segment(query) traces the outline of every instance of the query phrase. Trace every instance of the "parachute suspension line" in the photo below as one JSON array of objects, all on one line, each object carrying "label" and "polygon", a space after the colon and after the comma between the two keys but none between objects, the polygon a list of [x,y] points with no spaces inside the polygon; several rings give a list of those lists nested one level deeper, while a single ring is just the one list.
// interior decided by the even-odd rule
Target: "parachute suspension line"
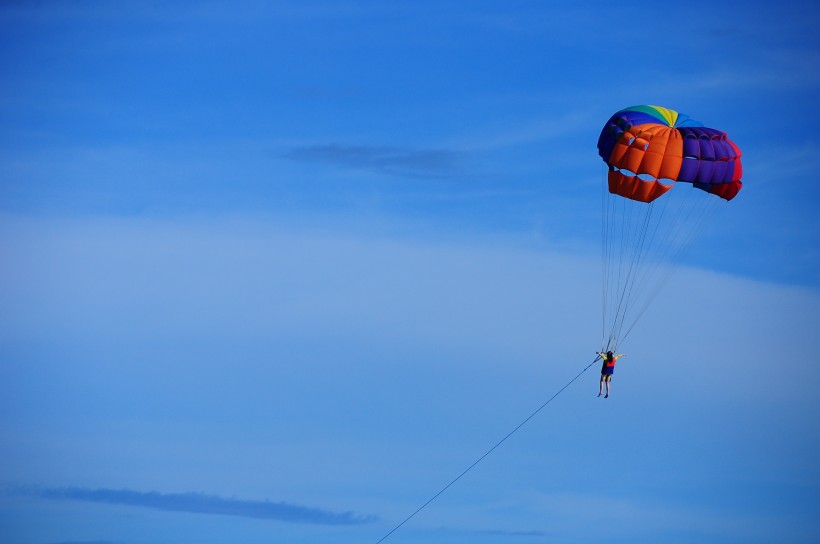
[{"label": "parachute suspension line", "polygon": [[[666,239],[663,235],[659,239],[657,246],[656,245],[656,240],[659,230],[658,226],[662,224],[663,218],[667,213],[670,198],[663,198],[661,206],[660,213],[654,223],[655,227],[651,229],[652,233],[649,240],[648,248],[651,252],[655,247],[660,246],[665,248]],[[652,263],[642,270],[639,282],[642,285],[649,281],[657,267],[659,262],[662,262],[663,259],[656,259]]]},{"label": "parachute suspension line", "polygon": [[620,342],[619,333],[620,326],[627,314],[629,300],[629,294],[635,278],[635,272],[640,261],[642,251],[643,243],[645,239],[648,220],[650,219],[653,206],[651,203],[644,207],[634,206],[631,200],[629,204],[633,212],[633,218],[631,219],[635,230],[629,234],[632,244],[627,253],[628,259],[628,269],[620,295],[616,317],[613,329],[613,341],[616,346]]},{"label": "parachute suspension line", "polygon": [[601,347],[601,351],[605,351],[607,310],[608,278],[609,246],[609,221],[610,219],[607,180],[607,168],[602,162],[601,169],[601,214],[602,236],[601,256],[602,262],[601,266],[602,274],[602,308]]},{"label": "parachute suspension line", "polygon": [[670,244],[673,254],[660,274],[658,279],[655,283],[654,288],[650,293],[640,315],[641,315],[655,298],[672,275],[688,251],[700,237],[705,229],[710,225],[717,209],[721,202],[717,198],[711,199],[697,199],[698,203],[690,208],[685,219],[680,221],[674,234],[677,244]]},{"label": "parachute suspension line", "polygon": [[625,298],[625,303],[616,334],[616,338],[620,339],[622,327],[628,313],[630,305],[632,301],[632,292],[636,283],[642,260],[645,253],[646,244],[645,244],[648,231],[654,209],[654,203],[650,203],[647,210],[640,235],[639,244],[635,252],[635,257],[633,261],[633,270],[631,270],[631,276],[632,280],[629,286]]},{"label": "parachute suspension line", "polygon": [[666,199],[664,199],[659,215],[653,224],[652,217],[654,213],[656,204],[655,202],[650,203],[647,212],[645,227],[641,234],[641,254],[636,262],[636,276],[630,287],[629,292],[626,297],[626,305],[620,322],[618,325],[617,336],[621,341],[626,337],[621,335],[628,314],[630,310],[640,297],[638,296],[633,297],[632,292],[636,285],[644,285],[646,281],[647,266],[642,265],[643,260],[653,251],[655,237],[657,230],[652,226],[658,224],[662,219],[666,210]]},{"label": "parachute suspension line", "polygon": [[[616,209],[620,202],[620,211],[612,212],[615,218],[622,218],[620,225],[616,224],[614,227],[614,233],[619,235],[619,239],[617,242],[617,252],[618,260],[616,270],[611,270],[609,281],[612,294],[612,307],[609,313],[609,318],[608,322],[615,323],[620,310],[620,297],[618,296],[621,292],[622,278],[624,274],[624,268],[627,257],[625,246],[631,235],[632,219],[631,209],[627,204],[626,200],[610,196]],[[613,339],[612,330],[611,329],[607,343],[607,351],[611,346]],[[615,251],[615,243],[610,250]],[[614,303],[618,300],[618,304]]]},{"label": "parachute suspension line", "polygon": [[621,213],[616,215],[622,219],[620,229],[614,228],[621,233],[617,279],[612,290],[617,303],[609,315],[609,321],[612,325],[606,346],[606,350],[615,349],[620,340],[620,333],[632,302],[632,293],[635,288],[643,259],[648,248],[646,243],[650,225],[652,224],[652,215],[654,204],[639,203],[612,195],[609,200],[621,202]]},{"label": "parachute suspension line", "polygon": [[622,200],[609,193],[606,172],[606,165],[602,165],[602,206],[604,210],[602,217],[603,231],[602,235],[603,255],[602,278],[603,286],[602,337],[601,344],[602,351],[606,351],[611,341],[611,334],[608,340],[607,323],[614,322],[617,311],[617,307],[614,303],[618,298],[620,279],[623,270],[624,244],[629,238],[626,228],[630,223],[621,219],[626,215],[626,207]]},{"label": "parachute suspension line", "polygon": [[621,231],[617,219],[623,215],[623,212],[618,213],[618,201],[609,193],[605,183],[604,191],[607,202],[606,227],[606,265],[604,270],[606,289],[606,301],[604,311],[605,324],[602,337],[602,351],[606,351],[610,340],[606,340],[606,345],[603,345],[607,336],[606,323],[610,323],[613,319],[612,296],[617,289],[615,282],[616,271],[614,257],[617,254],[616,247],[621,244],[616,240],[617,234]]},{"label": "parachute suspension line", "polygon": [[[623,335],[619,334],[625,325],[626,311],[619,326],[618,331],[619,341],[623,341],[629,334],[648,308],[674,270],[677,261],[668,257],[675,240],[681,239],[681,233],[686,231],[689,220],[680,217],[680,208],[686,208],[685,204],[680,204],[681,199],[685,203],[690,192],[685,192],[682,198],[680,189],[674,197],[672,193],[662,200],[661,212],[652,226],[647,252],[655,256],[654,262],[642,267],[640,277],[636,280],[635,284],[647,287],[641,291],[645,302]],[[634,298],[629,295],[628,300],[631,307],[639,302],[640,296]],[[677,210],[670,213],[669,204],[670,200],[678,203]],[[672,216],[670,220],[666,222],[661,221],[667,214]],[[651,288],[652,282],[656,282],[655,289]],[[659,276],[658,270],[663,271]]]},{"label": "parachute suspension line", "polygon": [[[659,229],[656,227],[662,224],[664,216],[667,215],[669,198],[661,199],[660,212],[657,216],[652,226],[648,226],[651,233],[646,248],[645,255],[655,254],[655,248],[659,246],[666,248],[666,243],[667,237],[662,235],[657,241]],[[650,282],[661,261],[663,263],[663,256],[641,268],[639,275],[636,279],[635,284],[640,285],[645,285]],[[625,334],[620,336],[621,340],[625,340],[639,319],[648,307],[651,300],[645,300],[645,304],[638,313],[637,317],[632,321]],[[631,302],[630,306],[635,306]],[[638,299],[633,302],[637,303]]]},{"label": "parachute suspension line", "polygon": [[621,332],[631,304],[633,300],[632,293],[635,286],[643,257],[645,255],[647,234],[651,223],[652,213],[654,209],[654,203],[649,203],[639,226],[636,220],[637,237],[631,251],[631,256],[628,273],[624,283],[619,302],[618,310],[611,335],[615,347],[621,340]]},{"label": "parachute suspension line", "polygon": [[522,427],[533,418],[573,383],[593,365],[601,358],[597,355],[594,360],[585,367],[565,385],[554,394],[500,440],[482,455],[462,472],[411,514],[382,537],[375,544],[379,544],[385,540],[414,517],[422,510],[458,481]]},{"label": "parachute suspension line", "polygon": [[[698,198],[704,195],[696,195],[697,189],[693,188],[686,191],[677,208],[671,215],[676,219],[669,224],[661,238],[660,243],[664,250],[651,269],[646,271],[647,283],[654,282],[647,291],[642,305],[623,337],[627,337],[677,269],[687,252],[710,224],[721,202],[718,198]],[[670,199],[664,199],[665,205]]]},{"label": "parachute suspension line", "polygon": [[604,295],[602,317],[602,332],[601,351],[607,351],[611,340],[608,336],[607,324],[613,321],[611,302],[611,294],[617,289],[614,285],[616,265],[614,261],[615,249],[618,244],[616,238],[622,227],[616,220],[619,216],[617,207],[618,201],[609,193],[605,175],[602,180],[602,195],[605,211],[602,222],[604,226],[603,238],[604,264],[602,268],[602,278],[604,286]]}]

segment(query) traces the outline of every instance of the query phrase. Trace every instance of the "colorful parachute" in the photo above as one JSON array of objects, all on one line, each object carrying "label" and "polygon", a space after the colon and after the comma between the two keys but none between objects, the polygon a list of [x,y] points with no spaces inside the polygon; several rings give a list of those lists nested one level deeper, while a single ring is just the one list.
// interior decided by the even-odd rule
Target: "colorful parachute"
[{"label": "colorful parachute", "polygon": [[603,128],[598,143],[599,154],[609,166],[609,189],[612,193],[643,202],[651,202],[669,190],[675,181],[683,181],[728,200],[734,198],[741,188],[741,151],[722,131],[705,127],[696,121],[673,110],[657,106],[643,105],[623,109],[612,116]]},{"label": "colorful parachute", "polygon": [[[598,151],[609,169],[602,183],[602,230],[603,306],[601,351],[614,350],[628,336],[677,267],[686,251],[711,222],[723,201],[705,193],[711,193],[729,201],[741,190],[741,151],[724,132],[706,127],[684,115],[663,107],[644,105],[623,109],[612,116],[605,125],[598,140]],[[670,190],[676,182],[687,182],[686,187],[700,190]]]}]

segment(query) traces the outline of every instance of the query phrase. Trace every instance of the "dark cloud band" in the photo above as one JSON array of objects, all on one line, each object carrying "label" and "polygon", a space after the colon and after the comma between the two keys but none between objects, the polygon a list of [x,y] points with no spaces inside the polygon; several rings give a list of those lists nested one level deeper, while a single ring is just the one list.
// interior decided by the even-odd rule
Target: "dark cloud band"
[{"label": "dark cloud band", "polygon": [[133,506],[168,511],[267,519],[298,523],[333,525],[353,525],[375,522],[376,516],[362,516],[349,512],[336,512],[283,502],[245,500],[191,492],[187,493],[175,493],[143,492],[125,489],[117,489],[69,487],[52,488],[46,487],[28,487],[13,489],[14,494],[22,494],[52,500],[76,501]]}]

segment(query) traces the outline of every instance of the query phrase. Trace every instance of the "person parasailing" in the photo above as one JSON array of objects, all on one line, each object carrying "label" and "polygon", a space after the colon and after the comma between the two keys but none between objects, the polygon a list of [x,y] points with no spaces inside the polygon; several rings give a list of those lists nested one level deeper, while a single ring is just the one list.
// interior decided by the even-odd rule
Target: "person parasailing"
[{"label": "person parasailing", "polygon": [[627,354],[622,354],[614,355],[612,351],[605,352],[595,352],[601,357],[603,361],[601,372],[601,377],[599,385],[599,389],[598,398],[603,394],[605,387],[606,391],[605,399],[609,397],[610,389],[610,384],[616,362],[620,358]]}]

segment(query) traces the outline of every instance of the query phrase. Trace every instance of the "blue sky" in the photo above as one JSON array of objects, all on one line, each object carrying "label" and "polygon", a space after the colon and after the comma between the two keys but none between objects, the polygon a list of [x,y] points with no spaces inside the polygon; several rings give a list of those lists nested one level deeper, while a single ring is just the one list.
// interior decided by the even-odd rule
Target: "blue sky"
[{"label": "blue sky", "polygon": [[595,145],[606,118],[623,107],[647,103],[670,107],[727,133],[744,151],[744,190],[718,213],[626,342],[610,399],[597,399],[597,366],[386,542],[813,542],[820,529],[820,436],[811,360],[820,318],[820,222],[817,217],[819,12],[811,2],[614,4],[610,2],[307,2],[5,2],[0,7],[0,533],[11,543],[376,542],[590,363],[601,335],[601,163]]}]

